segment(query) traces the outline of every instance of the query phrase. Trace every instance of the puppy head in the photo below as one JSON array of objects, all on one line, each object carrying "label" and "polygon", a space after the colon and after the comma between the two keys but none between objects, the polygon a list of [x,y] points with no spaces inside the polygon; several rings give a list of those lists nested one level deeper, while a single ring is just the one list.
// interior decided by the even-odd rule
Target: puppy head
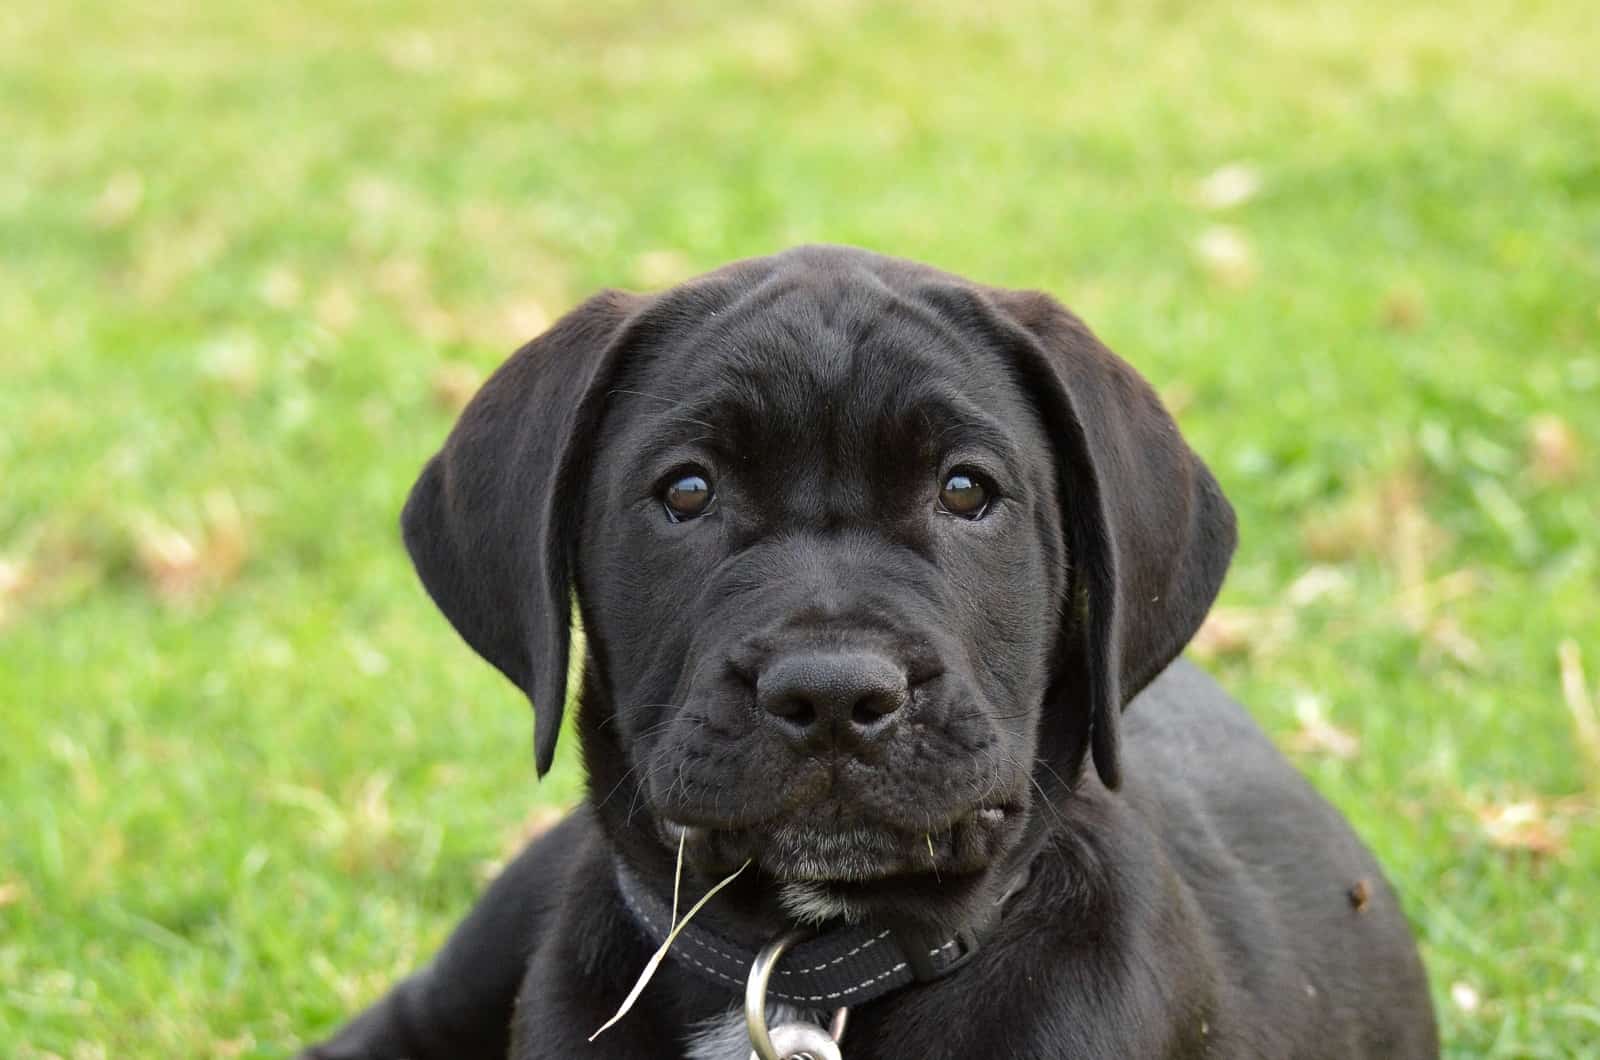
[{"label": "puppy head", "polygon": [[944,922],[993,893],[1041,777],[1074,779],[1090,753],[1105,785],[1116,787],[1119,709],[1182,649],[1217,592],[1233,545],[1232,511],[1143,380],[1046,296],[985,289],[921,266],[843,248],[805,248],[731,266],[656,297],[601,294],[519,352],[484,386],[414,490],[402,522],[422,581],[464,638],[535,702],[537,765],[549,768],[565,696],[570,600],[575,590],[587,634],[585,751],[596,793],[627,785],[663,848],[684,839],[694,865],[715,872],[752,859],[799,913],[867,915],[911,908]]}]

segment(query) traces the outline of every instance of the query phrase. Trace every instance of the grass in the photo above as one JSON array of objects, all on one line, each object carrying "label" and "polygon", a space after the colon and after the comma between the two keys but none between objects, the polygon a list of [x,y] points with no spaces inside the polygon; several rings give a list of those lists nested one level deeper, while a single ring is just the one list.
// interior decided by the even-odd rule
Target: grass
[{"label": "grass", "polygon": [[812,239],[860,243],[996,282],[1055,290],[1160,386],[1239,508],[1244,541],[1220,609],[1197,649],[1378,851],[1421,935],[1451,1056],[1590,1056],[1600,1035],[1600,757],[1575,725],[1600,678],[1600,95],[1594,75],[1600,28],[1590,3],[1117,4],[985,5],[540,3],[472,10],[428,0],[217,5],[62,1],[0,11],[0,1044],[14,1057],[277,1056],[363,1003],[434,948],[529,821],[581,790],[570,744],[553,778],[534,785],[527,708],[437,617],[409,571],[394,529],[400,499],[464,393],[511,348],[596,286],[656,286],[729,259]]}]

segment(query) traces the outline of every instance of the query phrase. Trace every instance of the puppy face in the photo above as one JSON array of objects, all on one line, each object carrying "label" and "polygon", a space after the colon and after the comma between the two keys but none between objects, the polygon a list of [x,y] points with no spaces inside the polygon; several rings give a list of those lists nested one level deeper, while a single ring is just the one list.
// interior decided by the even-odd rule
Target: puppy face
[{"label": "puppy face", "polygon": [[743,886],[804,916],[879,916],[957,924],[996,895],[1031,814],[1030,793],[1071,787],[1090,755],[1103,784],[1117,787],[1119,710],[1183,648],[1216,595],[1235,542],[1231,509],[1143,380],[1048,296],[982,287],[927,267],[846,248],[812,247],[737,263],[655,297],[601,293],[515,355],[483,386],[411,493],[401,525],[423,583],[462,636],[534,701],[538,767],[548,769],[561,725],[574,597],[587,630],[581,727],[594,804],[624,857],[663,860],[677,845],[707,874],[755,862]]},{"label": "puppy face", "polygon": [[579,541],[578,594],[625,750],[664,841],[686,832],[688,857],[708,871],[725,872],[748,860],[810,907],[857,911],[904,899],[906,888],[952,889],[1004,854],[1025,818],[1038,726],[1067,577],[1049,437],[1001,353],[885,293],[839,279],[778,287],[738,302],[631,361],[613,381],[590,466]]}]

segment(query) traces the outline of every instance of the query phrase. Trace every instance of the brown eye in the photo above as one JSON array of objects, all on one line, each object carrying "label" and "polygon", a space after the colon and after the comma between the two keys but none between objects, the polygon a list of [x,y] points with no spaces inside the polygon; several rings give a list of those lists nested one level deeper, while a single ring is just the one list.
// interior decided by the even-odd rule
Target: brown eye
[{"label": "brown eye", "polygon": [[706,475],[695,469],[680,474],[668,482],[661,496],[670,518],[675,522],[696,518],[707,512],[714,497],[712,486]]},{"label": "brown eye", "polygon": [[958,467],[952,470],[947,476],[940,493],[939,500],[940,510],[946,513],[968,519],[979,519],[987,513],[991,499],[991,495],[983,480],[972,470]]}]

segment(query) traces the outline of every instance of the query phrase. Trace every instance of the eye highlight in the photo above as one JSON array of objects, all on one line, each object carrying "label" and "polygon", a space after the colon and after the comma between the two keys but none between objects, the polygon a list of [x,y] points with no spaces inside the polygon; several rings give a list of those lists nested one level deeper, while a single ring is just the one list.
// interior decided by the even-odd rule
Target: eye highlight
[{"label": "eye highlight", "polygon": [[938,509],[943,513],[970,520],[980,519],[987,514],[993,499],[993,490],[986,477],[973,468],[957,466],[947,473],[939,495]]},{"label": "eye highlight", "polygon": [[709,511],[715,498],[715,493],[708,473],[697,467],[683,468],[669,476],[660,491],[660,497],[669,519],[675,523],[700,517]]}]

